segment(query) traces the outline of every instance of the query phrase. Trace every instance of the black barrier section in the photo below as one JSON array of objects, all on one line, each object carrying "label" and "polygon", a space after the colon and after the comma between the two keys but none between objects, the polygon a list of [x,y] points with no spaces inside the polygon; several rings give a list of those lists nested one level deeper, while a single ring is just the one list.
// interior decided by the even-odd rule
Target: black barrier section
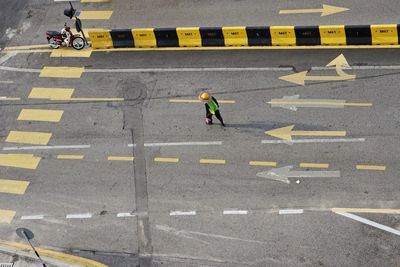
[{"label": "black barrier section", "polygon": [[113,43],[113,47],[116,48],[134,47],[134,40],[133,38],[131,29],[117,29],[115,30],[111,30],[110,34],[112,38]]},{"label": "black barrier section", "polygon": [[225,46],[223,34],[222,29],[221,27],[206,27],[202,28],[201,26],[200,31],[200,33],[202,41],[202,46]]},{"label": "black barrier section", "polygon": [[248,39],[248,45],[251,46],[271,46],[272,44],[270,32],[270,28],[268,27],[246,27],[246,31]]},{"label": "black barrier section", "polygon": [[296,41],[296,45],[298,46],[311,45],[320,45],[321,43],[319,28],[318,26],[295,26],[294,31],[295,29]]},{"label": "black barrier section", "polygon": [[157,43],[157,47],[179,47],[179,42],[176,30],[175,28],[155,28],[154,31]]},{"label": "black barrier section", "polygon": [[345,25],[346,40],[346,44],[349,45],[371,45],[372,41],[370,25],[351,25],[347,26]]}]

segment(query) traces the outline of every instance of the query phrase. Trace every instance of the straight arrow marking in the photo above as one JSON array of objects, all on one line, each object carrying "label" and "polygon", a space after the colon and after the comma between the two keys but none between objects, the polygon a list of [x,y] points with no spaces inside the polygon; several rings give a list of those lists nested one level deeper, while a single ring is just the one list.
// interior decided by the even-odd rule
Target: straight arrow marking
[{"label": "straight arrow marking", "polygon": [[346,131],[293,131],[294,125],[289,125],[291,126],[288,126],[271,130],[265,132],[265,134],[282,139],[288,141],[292,141],[292,136],[346,136]]},{"label": "straight arrow marking", "polygon": [[323,7],[318,9],[297,9],[285,10],[281,10],[280,9],[279,14],[298,14],[317,13],[321,13],[321,16],[327,16],[333,14],[342,12],[350,10],[347,8],[340,7],[328,5],[323,4]]}]

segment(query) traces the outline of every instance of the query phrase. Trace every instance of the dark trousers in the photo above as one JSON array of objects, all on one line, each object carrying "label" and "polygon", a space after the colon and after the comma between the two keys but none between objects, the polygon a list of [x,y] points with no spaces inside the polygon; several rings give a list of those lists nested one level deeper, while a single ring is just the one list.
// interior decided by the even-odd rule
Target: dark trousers
[{"label": "dark trousers", "polygon": [[[223,126],[225,126],[224,121],[223,123],[223,119],[218,109],[215,113],[215,115],[219,121],[220,121]],[[210,123],[212,123],[212,118],[213,114],[207,110],[206,117],[206,118],[210,120]]]}]

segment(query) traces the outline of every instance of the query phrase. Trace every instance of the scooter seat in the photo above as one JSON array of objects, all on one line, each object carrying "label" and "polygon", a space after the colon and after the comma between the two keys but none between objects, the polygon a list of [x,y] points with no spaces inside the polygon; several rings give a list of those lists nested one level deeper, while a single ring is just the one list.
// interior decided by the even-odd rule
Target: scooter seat
[{"label": "scooter seat", "polygon": [[62,35],[61,32],[55,31],[48,31],[46,32],[48,35],[55,36],[61,36]]}]

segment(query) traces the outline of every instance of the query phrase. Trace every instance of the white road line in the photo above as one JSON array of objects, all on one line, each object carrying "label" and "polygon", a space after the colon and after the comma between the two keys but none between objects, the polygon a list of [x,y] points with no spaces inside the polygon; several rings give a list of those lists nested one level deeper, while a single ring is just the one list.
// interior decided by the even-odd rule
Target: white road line
[{"label": "white road line", "polygon": [[82,214],[67,214],[66,217],[68,219],[75,219],[90,218],[92,217],[92,214],[88,213],[84,213]]},{"label": "white road line", "polygon": [[171,211],[170,214],[170,216],[184,216],[188,215],[191,216],[196,215],[196,211]]},{"label": "white road line", "polygon": [[135,73],[158,72],[231,72],[254,71],[291,71],[294,69],[291,67],[236,67],[238,68],[233,67],[231,68],[227,67],[223,67],[217,68],[219,67],[212,68],[206,67],[202,68],[201,67],[197,68],[146,68],[124,69],[85,69],[85,72],[90,73]]},{"label": "white road line", "polygon": [[400,236],[400,231],[396,229],[380,224],[370,220],[364,218],[350,213],[344,212],[337,212],[335,213],[346,217],[357,221],[363,223],[377,228],[383,230]]},{"label": "white road line", "polygon": [[264,144],[287,144],[292,145],[290,144],[307,143],[330,143],[349,142],[365,142],[366,138],[331,138],[327,139],[302,139],[292,140],[291,142],[283,140],[262,140],[261,143]]},{"label": "white road line", "polygon": [[117,217],[133,217],[137,215],[132,213],[126,212],[124,213],[119,213],[118,212]]},{"label": "white road line", "polygon": [[12,57],[16,55],[16,53],[12,52],[13,53],[8,53],[4,56],[0,58],[0,65],[4,63]]},{"label": "white road line", "polygon": [[[161,143],[145,143],[144,146],[146,147],[150,147],[169,146],[193,146],[212,145],[222,145],[222,141],[206,141],[202,142],[179,142]],[[128,144],[128,147],[133,147],[136,145],[134,144]]]},{"label": "white road line", "polygon": [[246,215],[248,214],[248,210],[224,210],[223,213],[225,215]]},{"label": "white road line", "polygon": [[12,147],[5,147],[2,149],[3,151],[20,150],[37,150],[56,149],[82,149],[89,148],[92,146],[90,145],[61,145],[59,146],[30,146]]},{"label": "white road line", "polygon": [[40,220],[44,218],[44,215],[29,215],[25,216],[21,216],[21,220]]},{"label": "white road line", "polygon": [[9,71],[19,72],[36,73],[40,73],[41,71],[41,69],[36,69],[22,68],[8,67],[4,66],[0,66],[0,70]]},{"label": "white road line", "polygon": [[15,82],[12,81],[0,81],[0,84],[11,84]]},{"label": "white road line", "polygon": [[[396,70],[400,69],[400,65],[385,65],[381,66],[358,66],[342,67],[343,70],[374,70],[378,69],[385,70]],[[335,67],[325,67],[321,66],[323,67],[312,67],[311,70],[335,70]]]},{"label": "white road line", "polygon": [[301,214],[305,211],[302,209],[280,209],[279,212],[280,215],[291,214]]}]

